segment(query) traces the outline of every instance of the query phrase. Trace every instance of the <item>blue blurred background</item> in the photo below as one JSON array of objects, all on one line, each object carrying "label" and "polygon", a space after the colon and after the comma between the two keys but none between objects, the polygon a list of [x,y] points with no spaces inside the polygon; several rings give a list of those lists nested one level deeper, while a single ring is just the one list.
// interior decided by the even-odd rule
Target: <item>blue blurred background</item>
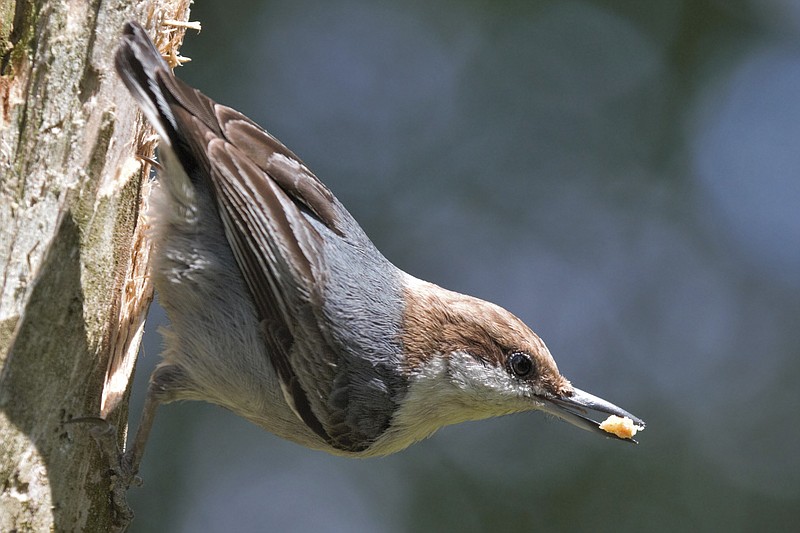
[{"label": "blue blurred background", "polygon": [[[245,112],[293,149],[334,191],[390,260],[414,275],[501,304],[525,320],[546,341],[562,372],[580,387],[625,407],[649,422],[638,447],[603,439],[535,413],[450,427],[402,453],[384,459],[350,460],[332,457],[285,442],[219,408],[194,402],[161,408],[141,471],[145,486],[131,491],[135,531],[636,531],[797,531],[800,511],[800,3],[790,0],[409,1],[198,1],[192,11],[204,30],[188,34],[183,52],[194,60],[177,74],[215,99]],[[158,359],[163,312],[154,305],[135,386],[132,414],[138,416],[149,371]]]}]

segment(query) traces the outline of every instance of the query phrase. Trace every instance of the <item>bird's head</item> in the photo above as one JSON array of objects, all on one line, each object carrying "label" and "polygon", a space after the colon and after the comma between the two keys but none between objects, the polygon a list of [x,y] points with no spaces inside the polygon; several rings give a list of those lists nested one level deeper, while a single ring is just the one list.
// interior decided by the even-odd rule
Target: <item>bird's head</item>
[{"label": "bird's head", "polygon": [[541,410],[586,430],[609,437],[615,436],[600,429],[600,423],[591,418],[589,411],[628,417],[639,426],[645,426],[641,420],[612,404],[576,388],[562,375],[544,342],[516,316],[501,307],[479,299],[448,291],[430,283],[411,278],[407,283],[403,343],[411,386],[396,419],[397,426],[414,435],[414,440],[426,437],[443,425],[532,410]]}]

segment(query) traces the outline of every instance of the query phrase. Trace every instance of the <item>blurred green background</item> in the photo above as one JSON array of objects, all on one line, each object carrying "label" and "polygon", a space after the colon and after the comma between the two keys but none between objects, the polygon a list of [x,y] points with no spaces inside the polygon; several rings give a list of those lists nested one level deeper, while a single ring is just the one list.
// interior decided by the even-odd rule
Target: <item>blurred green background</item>
[{"label": "blurred green background", "polygon": [[[562,372],[578,386],[618,404],[649,422],[638,447],[603,439],[535,413],[450,427],[402,453],[384,459],[350,460],[332,457],[281,440],[216,407],[194,402],[161,408],[141,471],[145,486],[131,491],[135,532],[260,531],[800,531],[800,3],[793,0],[575,1],[197,1],[191,18],[202,22],[202,33],[189,32],[182,53],[194,59],[177,74],[217,100],[245,112],[293,149],[334,191],[391,261],[418,277],[501,304],[525,320],[546,341]],[[135,386],[132,418],[138,417],[149,371],[158,359],[163,312],[154,306]]]}]

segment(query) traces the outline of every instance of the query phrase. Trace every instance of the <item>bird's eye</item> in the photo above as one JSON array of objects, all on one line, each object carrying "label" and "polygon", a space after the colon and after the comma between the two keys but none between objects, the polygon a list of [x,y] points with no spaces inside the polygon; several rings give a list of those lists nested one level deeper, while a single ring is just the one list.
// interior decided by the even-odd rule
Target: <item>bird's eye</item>
[{"label": "bird's eye", "polygon": [[513,352],[508,359],[508,369],[518,378],[528,378],[534,373],[534,364],[531,358],[527,353],[521,352]]}]

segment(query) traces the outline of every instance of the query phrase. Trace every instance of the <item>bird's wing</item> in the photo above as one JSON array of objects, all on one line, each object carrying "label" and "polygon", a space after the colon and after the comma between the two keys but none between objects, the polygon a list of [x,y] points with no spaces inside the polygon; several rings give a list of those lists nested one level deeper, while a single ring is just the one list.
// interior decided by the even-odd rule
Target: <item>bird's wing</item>
[{"label": "bird's wing", "polygon": [[300,419],[331,446],[346,451],[362,451],[378,435],[364,435],[353,423],[346,423],[346,403],[328,401],[337,386],[342,386],[342,373],[339,368],[341,350],[336,347],[322,319],[323,290],[328,272],[323,258],[324,236],[319,232],[329,232],[328,238],[345,238],[352,219],[326,186],[315,177],[290,150],[239,112],[219,104],[174,77],[162,60],[142,28],[128,23],[116,59],[118,72],[164,140],[168,142],[191,179],[199,186],[209,187],[216,202],[229,244],[250,290],[263,327],[264,341],[288,402]]}]

